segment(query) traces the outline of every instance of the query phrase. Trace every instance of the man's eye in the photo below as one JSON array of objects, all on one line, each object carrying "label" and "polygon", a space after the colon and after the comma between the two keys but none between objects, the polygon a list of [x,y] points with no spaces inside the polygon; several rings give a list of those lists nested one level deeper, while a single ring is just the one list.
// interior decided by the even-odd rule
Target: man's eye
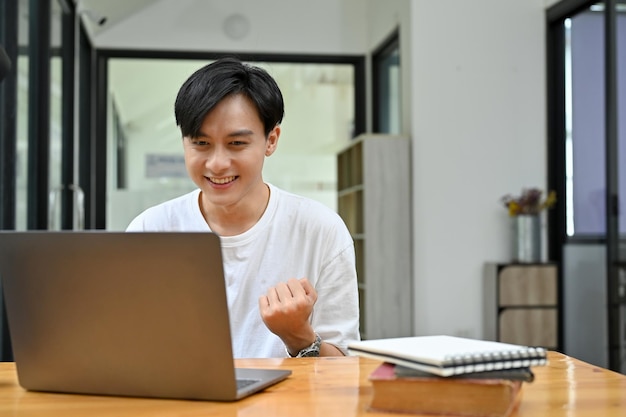
[{"label": "man's eye", "polygon": [[208,145],[208,143],[207,141],[203,141],[195,140],[196,141],[192,141],[192,144],[199,146],[203,146]]}]

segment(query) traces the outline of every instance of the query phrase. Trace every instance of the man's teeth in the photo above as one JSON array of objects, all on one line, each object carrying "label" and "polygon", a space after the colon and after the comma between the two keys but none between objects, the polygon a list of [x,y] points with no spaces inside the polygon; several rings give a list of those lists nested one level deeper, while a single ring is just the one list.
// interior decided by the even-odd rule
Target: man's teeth
[{"label": "man's teeth", "polygon": [[223,178],[211,178],[211,182],[218,184],[225,184],[230,182],[234,180],[236,178],[233,176],[229,177]]}]

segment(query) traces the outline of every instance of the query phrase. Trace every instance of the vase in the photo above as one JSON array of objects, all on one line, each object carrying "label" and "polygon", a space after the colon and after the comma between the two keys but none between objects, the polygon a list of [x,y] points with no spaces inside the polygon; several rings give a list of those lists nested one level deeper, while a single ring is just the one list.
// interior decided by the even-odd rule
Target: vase
[{"label": "vase", "polygon": [[514,261],[521,263],[536,263],[541,261],[541,224],[539,215],[518,215],[513,218],[514,222],[514,236],[513,247]]}]

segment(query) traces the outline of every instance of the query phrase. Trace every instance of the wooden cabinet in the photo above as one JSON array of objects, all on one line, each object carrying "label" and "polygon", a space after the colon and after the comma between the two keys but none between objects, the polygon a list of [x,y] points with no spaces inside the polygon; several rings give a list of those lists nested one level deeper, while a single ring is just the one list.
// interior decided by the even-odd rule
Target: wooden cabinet
[{"label": "wooden cabinet", "polygon": [[360,325],[362,339],[408,336],[412,334],[413,313],[412,308],[411,225],[410,151],[408,137],[370,134],[355,138],[350,145],[338,154],[338,211],[354,238],[359,281]]},{"label": "wooden cabinet", "polygon": [[559,292],[558,279],[558,270],[556,264],[507,264],[489,263],[485,265],[484,288],[484,334],[486,339],[510,343],[535,346],[541,346],[555,350],[560,350]]}]

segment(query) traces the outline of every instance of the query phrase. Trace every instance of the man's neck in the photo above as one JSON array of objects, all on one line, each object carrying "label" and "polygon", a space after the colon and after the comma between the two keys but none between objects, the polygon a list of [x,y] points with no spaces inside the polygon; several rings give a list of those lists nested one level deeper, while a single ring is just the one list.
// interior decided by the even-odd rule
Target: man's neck
[{"label": "man's neck", "polygon": [[269,186],[263,183],[261,187],[245,200],[238,203],[232,206],[212,206],[204,203],[201,192],[199,203],[202,213],[211,230],[221,236],[233,236],[241,234],[253,227],[260,219],[266,210],[270,196]]}]

